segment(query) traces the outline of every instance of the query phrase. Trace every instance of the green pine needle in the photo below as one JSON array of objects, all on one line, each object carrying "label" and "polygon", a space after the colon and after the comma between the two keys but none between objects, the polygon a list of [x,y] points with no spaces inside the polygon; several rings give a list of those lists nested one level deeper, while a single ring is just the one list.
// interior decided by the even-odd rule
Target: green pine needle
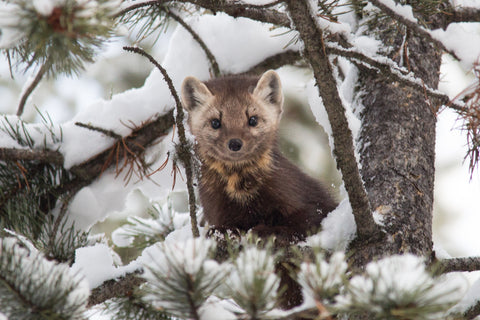
[{"label": "green pine needle", "polygon": [[26,69],[36,65],[45,65],[47,75],[68,74],[77,73],[82,70],[85,62],[92,62],[97,50],[106,39],[110,37],[115,23],[114,16],[120,2],[119,0],[104,0],[88,1],[80,5],[77,0],[65,0],[65,3],[54,8],[47,14],[39,11],[30,0],[13,0],[8,3],[10,9],[17,15],[18,25],[8,25],[0,23],[0,29],[7,29],[18,34],[20,39],[14,43],[10,44],[9,52],[13,58],[26,64]]}]

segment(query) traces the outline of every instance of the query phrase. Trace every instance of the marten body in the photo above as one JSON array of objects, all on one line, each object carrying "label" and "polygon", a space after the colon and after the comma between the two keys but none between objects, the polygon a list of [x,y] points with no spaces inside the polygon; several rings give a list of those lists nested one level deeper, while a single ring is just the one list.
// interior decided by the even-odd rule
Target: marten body
[{"label": "marten body", "polygon": [[203,83],[192,77],[186,78],[182,86],[182,97],[183,103],[189,114],[188,124],[197,141],[196,150],[202,164],[199,185],[200,200],[203,207],[205,220],[211,225],[218,228],[251,230],[261,236],[274,235],[278,237],[296,241],[304,239],[307,234],[318,229],[323,218],[336,207],[336,203],[327,191],[319,182],[305,174],[282,155],[277,146],[277,133],[283,105],[283,98],[279,76],[273,71],[268,71],[260,77],[229,77],[211,80]]}]

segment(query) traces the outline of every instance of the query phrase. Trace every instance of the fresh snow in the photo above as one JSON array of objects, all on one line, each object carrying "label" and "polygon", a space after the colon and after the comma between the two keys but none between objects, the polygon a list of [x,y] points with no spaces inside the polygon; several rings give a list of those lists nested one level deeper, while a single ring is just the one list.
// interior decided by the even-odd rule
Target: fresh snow
[{"label": "fresh snow", "polygon": [[128,273],[132,273],[140,269],[139,263],[133,262],[126,266],[115,266],[114,260],[120,261],[112,249],[105,244],[100,244],[100,243],[93,246],[80,248],[75,251],[75,262],[72,266],[72,271],[77,272],[85,277],[90,289],[94,289],[103,283],[104,281],[124,276]]},{"label": "fresh snow", "polygon": [[[345,307],[360,305],[367,307],[376,315],[390,314],[388,309],[384,309],[386,305],[396,308],[406,307],[429,308],[436,310],[440,306],[446,306],[454,304],[459,301],[466,291],[466,281],[459,281],[458,277],[442,276],[434,278],[426,268],[423,258],[408,254],[387,257],[375,262],[370,262],[366,267],[365,275],[357,275],[350,279],[347,295],[337,297],[338,306]],[[445,311],[431,312],[426,319],[440,319],[445,317]],[[390,301],[389,305],[385,301]]]},{"label": "fresh snow", "polygon": [[447,49],[453,52],[461,59],[460,62],[466,71],[472,69],[473,65],[480,62],[480,22],[478,23],[453,23],[449,24],[446,30],[438,29],[429,32],[432,36],[432,37],[442,42]]},{"label": "fresh snow", "polygon": [[451,5],[457,8],[464,7],[468,7],[480,9],[480,2],[477,0],[450,0]]},{"label": "fresh snow", "polygon": [[[75,306],[72,310],[76,310],[76,317],[83,311],[82,303],[86,305],[90,292],[88,285],[84,278],[67,264],[50,261],[40,252],[36,249],[32,243],[22,236],[18,236],[10,232],[15,237],[8,237],[0,238],[0,260],[7,259],[11,259],[13,254],[15,263],[12,266],[16,267],[16,276],[20,277],[23,281],[15,281],[16,285],[25,285],[31,288],[36,288],[46,296],[53,300],[55,294],[55,290],[61,290],[68,295],[65,306],[61,306],[67,310]],[[29,294],[25,299],[31,299],[41,304],[49,300],[36,299]],[[7,278],[1,279],[8,282],[11,281],[15,276],[7,274]],[[30,275],[27,283],[23,282]],[[8,265],[3,260],[2,265]]]},{"label": "fresh snow", "polygon": [[[131,122],[137,125],[151,118],[169,112],[175,103],[160,73],[154,67],[143,87],[114,95],[108,100],[98,100],[82,108],[73,118],[53,129],[59,135],[62,130],[63,142],[59,143],[52,140],[42,124],[25,124],[40,149],[47,137],[47,147],[60,150],[65,158],[65,166],[69,168],[89,159],[113,144],[113,140],[104,134],[76,126],[76,121],[110,130],[122,135],[128,135],[132,130],[125,125]],[[222,71],[226,73],[242,72],[269,56],[282,51],[295,35],[283,28],[270,30],[270,26],[242,18],[234,19],[222,13],[185,19],[206,42],[216,57]],[[152,176],[153,182],[135,180],[127,184],[110,169],[92,184],[82,189],[74,198],[69,209],[70,217],[80,229],[87,229],[107,217],[120,219],[145,212],[152,200],[164,203],[173,185],[171,160],[166,168]],[[187,266],[189,272],[194,272],[207,261],[205,248],[210,246],[192,239],[191,228],[185,215],[175,215],[173,220],[176,230],[168,235],[162,247],[157,245],[146,249],[138,260],[123,267],[114,253],[105,243],[78,249],[72,270],[86,278],[79,294],[88,294],[88,288],[95,288],[106,280],[122,276],[143,266],[160,265],[166,261],[165,252]],[[190,75],[203,79],[210,78],[209,63],[204,53],[188,32],[179,26],[172,35],[162,66],[166,68],[178,90],[184,77]],[[308,239],[306,243],[332,250],[343,250],[355,236],[356,228],[349,201],[347,197],[322,223],[323,232]],[[380,289],[392,286],[400,291],[411,289],[412,283],[427,279],[420,260],[408,256],[375,263],[366,268],[369,276],[383,276]],[[480,52],[479,24],[451,24],[447,30],[436,30],[431,33],[460,57],[466,70],[478,59]],[[330,22],[320,17],[315,17],[320,27],[332,33],[342,33],[355,45],[354,49],[374,58],[382,48],[378,41],[354,31],[357,27],[353,15],[340,17],[340,23]],[[356,69],[340,58],[340,67],[347,78],[339,85],[341,97],[345,105],[350,127],[356,137],[360,125],[356,116],[361,110],[352,92],[358,76]],[[0,48],[8,48],[24,35],[15,27],[22,22],[17,13],[18,8],[10,3],[0,3]],[[202,318],[207,319],[235,319],[234,312],[241,311],[235,302],[211,296],[202,307]],[[308,100],[315,117],[329,135],[332,147],[330,123],[313,81],[306,85],[303,80],[298,86],[307,91]],[[148,157],[154,161],[153,168],[160,166],[173,146],[170,135],[148,151]],[[410,6],[396,5],[392,0],[380,0],[408,20],[415,21]],[[31,2],[39,14],[48,16],[57,0],[35,0]],[[480,284],[476,283],[458,306],[464,309],[474,303],[480,295]],[[237,265],[253,272],[254,262],[261,258],[256,251]],[[453,232],[456,247],[478,250],[473,239],[467,244],[458,239],[458,232]],[[473,207],[458,197],[450,209],[475,211]],[[124,228],[114,233],[114,242],[118,245],[128,245],[132,239],[121,235]],[[1,147],[20,147],[8,135],[0,134]],[[152,228],[162,232],[162,224],[158,221],[145,219],[140,221],[152,223]],[[175,190],[184,194],[185,182],[177,177]],[[463,5],[480,7],[478,0],[462,0]],[[463,185],[461,179],[465,179],[465,173],[454,172],[457,177],[455,185]],[[206,264],[213,272],[218,272],[218,265],[211,261]],[[356,282],[371,288],[373,283],[365,278]],[[11,123],[19,123],[16,117],[9,116],[0,119],[3,124],[7,118]],[[440,89],[447,92],[459,82],[449,85],[441,84]],[[249,4],[264,4],[272,1],[248,0]],[[381,224],[381,212],[375,211],[376,223]],[[267,280],[272,286],[275,280],[272,273],[267,275]],[[301,44],[294,44],[287,49],[301,50]],[[142,1],[121,2],[123,7]],[[442,192],[452,192],[450,183]],[[315,10],[317,1],[311,0],[310,4]],[[466,192],[472,187],[457,188]],[[460,4],[459,0],[452,0],[452,4]],[[238,279],[235,288],[241,290]],[[465,230],[465,224],[456,230]],[[309,270],[305,264],[304,273]],[[453,288],[449,282],[446,288]],[[473,230],[476,224],[470,223]],[[186,210],[174,210],[182,213]]]},{"label": "fresh snow", "polygon": [[377,0],[392,10],[398,15],[399,15],[412,22],[417,23],[417,19],[414,17],[412,7],[409,5],[404,5],[397,3],[393,0]]},{"label": "fresh snow", "polygon": [[37,12],[42,16],[46,17],[51,15],[51,14],[56,6],[60,4],[58,0],[32,0],[32,4]]},{"label": "fresh snow", "polygon": [[329,213],[327,217],[322,222],[322,230],[318,234],[311,236],[307,239],[307,244],[308,244],[314,247],[321,247],[328,250],[340,251],[346,249],[350,241],[354,239],[356,235],[356,225],[348,197],[343,199],[335,210]]},{"label": "fresh snow", "polygon": [[480,279],[479,279],[471,286],[463,297],[460,301],[453,309],[453,311],[464,312],[468,310],[469,308],[474,306],[480,299]]}]

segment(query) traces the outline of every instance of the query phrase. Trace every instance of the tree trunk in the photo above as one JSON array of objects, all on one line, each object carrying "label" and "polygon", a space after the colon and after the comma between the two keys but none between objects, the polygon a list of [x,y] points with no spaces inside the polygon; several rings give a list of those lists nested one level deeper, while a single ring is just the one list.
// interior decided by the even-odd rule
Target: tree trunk
[{"label": "tree trunk", "polygon": [[[368,243],[357,240],[350,245],[354,265],[361,267],[373,259],[388,255],[408,252],[429,258],[432,253],[432,216],[435,166],[435,131],[436,121],[435,106],[430,106],[422,93],[402,86],[364,69],[360,69],[360,83],[359,92],[367,92],[361,99],[364,108],[361,114],[362,127],[360,132],[361,172],[372,208],[383,217],[386,238]],[[441,59],[441,52],[423,39],[407,32],[406,36],[398,30],[405,30],[391,21],[376,28],[385,32],[376,31],[380,39],[386,46],[390,45],[394,48],[389,56],[393,59],[399,56],[403,57],[404,65],[424,80],[426,85],[436,89],[438,84]]]}]

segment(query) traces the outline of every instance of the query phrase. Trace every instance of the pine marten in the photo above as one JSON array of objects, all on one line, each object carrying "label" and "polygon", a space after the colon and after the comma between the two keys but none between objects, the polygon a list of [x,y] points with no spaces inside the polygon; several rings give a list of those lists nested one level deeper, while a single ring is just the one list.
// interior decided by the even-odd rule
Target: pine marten
[{"label": "pine marten", "polygon": [[189,115],[188,124],[192,133],[196,139],[196,152],[201,162],[201,175],[199,183],[199,194],[206,222],[215,227],[225,229],[251,230],[261,237],[273,235],[280,239],[296,242],[303,239],[310,233],[317,231],[323,218],[336,207],[336,202],[326,189],[317,181],[305,174],[281,154],[277,142],[278,128],[282,112],[283,100],[280,78],[275,71],[269,70],[260,77],[246,76],[231,76],[202,82],[193,77],[187,77],[183,82],[181,92],[183,104]]}]

